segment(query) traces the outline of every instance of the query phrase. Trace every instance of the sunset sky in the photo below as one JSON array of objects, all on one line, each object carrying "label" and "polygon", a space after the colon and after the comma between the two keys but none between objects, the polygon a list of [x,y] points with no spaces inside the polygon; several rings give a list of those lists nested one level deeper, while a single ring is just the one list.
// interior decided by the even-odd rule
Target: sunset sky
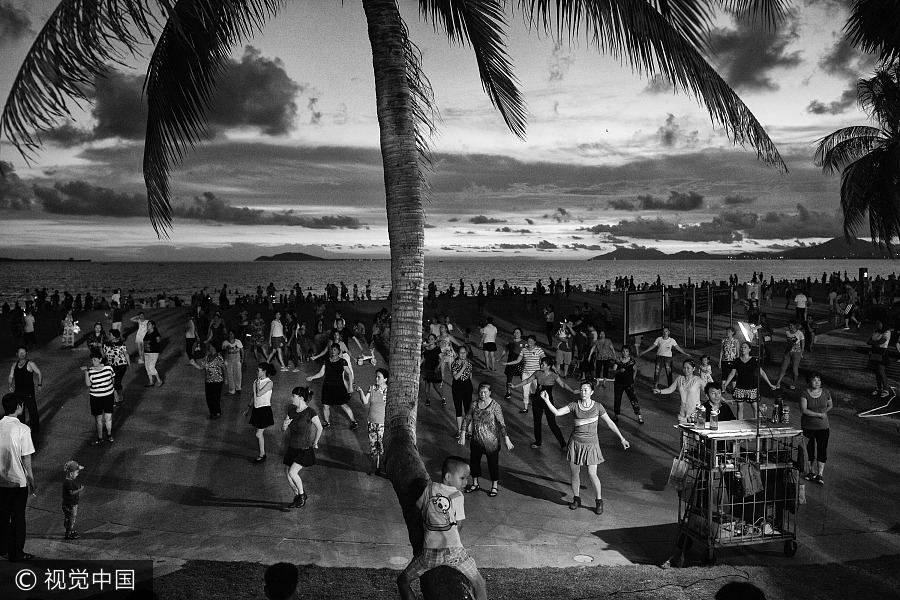
[{"label": "sunset sky", "polygon": [[[694,99],[673,93],[667,82],[640,77],[579,39],[571,48],[528,30],[517,10],[511,18],[509,50],[530,111],[526,142],[511,134],[482,91],[471,49],[455,47],[420,19],[414,1],[400,0],[401,9],[422,56],[441,116],[434,151],[433,194],[427,209],[426,245],[430,256],[489,253],[564,258],[589,257],[629,243],[667,249],[758,250],[820,241],[840,234],[838,176],[825,176],[812,162],[814,141],[838,128],[868,122],[856,105],[855,81],[870,75],[875,61],[850,48],[840,34],[846,18],[845,2],[796,0],[792,14],[773,32],[720,15],[711,39],[711,61],[768,130],[791,171],[785,176],[757,161],[754,149],[735,148]],[[0,184],[0,256],[175,260],[246,260],[279,251],[305,250],[385,256],[388,245],[371,58],[363,12],[359,1],[290,1],[262,33],[236,48],[210,115],[210,140],[197,148],[171,177],[179,212],[170,239],[158,240],[146,217],[141,166],[145,110],[139,98],[146,59],[134,59],[134,70],[116,70],[95,85],[94,104],[45,137],[46,146],[29,167],[6,141],[0,143],[0,160],[12,164],[13,174]],[[0,95],[5,101],[22,58],[56,3],[39,0],[0,0]]]}]

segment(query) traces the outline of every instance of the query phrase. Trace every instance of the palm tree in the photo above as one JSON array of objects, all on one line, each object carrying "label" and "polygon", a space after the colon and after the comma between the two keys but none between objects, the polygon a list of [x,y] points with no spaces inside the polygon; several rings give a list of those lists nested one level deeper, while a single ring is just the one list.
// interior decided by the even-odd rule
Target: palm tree
[{"label": "palm tree", "polygon": [[846,34],[852,45],[869,54],[878,54],[880,62],[887,64],[900,60],[900,2],[881,0],[854,0],[850,8],[850,15],[844,29]]},{"label": "palm tree", "polygon": [[844,234],[850,240],[867,215],[872,241],[883,243],[888,253],[892,254],[892,240],[900,234],[900,63],[881,66],[870,79],[859,79],[857,86],[859,104],[878,126],[853,126],[840,129],[817,141],[814,161],[828,173],[842,172],[841,195]]},{"label": "palm tree", "polygon": [[[204,115],[230,50],[274,17],[285,0],[62,0],[39,34],[20,69],[0,118],[0,130],[26,158],[42,145],[38,133],[53,126],[58,119],[69,115],[66,99],[89,101],[87,89],[113,63],[139,52],[143,39],[155,42],[145,81],[145,94],[149,109],[143,164],[151,223],[161,236],[171,228],[169,174],[188,148],[202,139]],[[508,8],[515,3],[528,26],[558,39],[585,37],[599,50],[618,58],[644,76],[661,75],[706,106],[713,122],[723,127],[734,143],[754,147],[761,161],[786,170],[777,149],[755,117],[703,57],[714,10],[723,8],[773,24],[785,11],[786,0],[517,0],[418,0],[420,17],[445,33],[451,42],[472,47],[484,89],[512,133],[524,138],[526,110],[506,49]],[[386,467],[404,512],[413,549],[421,548],[422,532],[414,503],[429,478],[415,446],[416,406],[424,276],[424,216],[422,202],[427,190],[428,144],[433,129],[432,90],[419,65],[419,52],[409,37],[396,0],[362,0],[372,52],[385,182],[392,283],[391,385],[388,402]]]}]

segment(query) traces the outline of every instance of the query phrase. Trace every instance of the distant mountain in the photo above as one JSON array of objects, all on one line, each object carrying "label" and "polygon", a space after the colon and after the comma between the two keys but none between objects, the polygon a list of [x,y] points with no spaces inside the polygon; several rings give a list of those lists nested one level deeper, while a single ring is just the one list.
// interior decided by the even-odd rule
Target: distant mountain
[{"label": "distant mountain", "polygon": [[316,261],[326,261],[332,259],[329,259],[300,252],[287,252],[269,256],[261,256],[255,259],[254,262],[271,262],[276,261],[293,262]]},{"label": "distant mountain", "polygon": [[588,260],[760,260],[783,259],[873,259],[888,258],[883,245],[875,245],[866,240],[854,239],[848,242],[845,238],[840,237],[812,246],[802,246],[778,252],[744,252],[736,254],[716,254],[704,252],[684,251],[668,254],[652,248],[636,248],[618,247],[611,252],[593,257]]}]

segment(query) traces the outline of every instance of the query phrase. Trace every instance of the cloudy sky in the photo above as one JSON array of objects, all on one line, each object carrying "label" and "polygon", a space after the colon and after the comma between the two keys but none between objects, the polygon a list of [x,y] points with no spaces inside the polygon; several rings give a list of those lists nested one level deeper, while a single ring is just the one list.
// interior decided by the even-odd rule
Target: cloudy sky
[{"label": "cloudy sky", "polygon": [[[875,61],[851,49],[840,34],[846,15],[843,2],[795,0],[792,14],[772,32],[719,14],[710,42],[712,62],[767,129],[790,170],[785,176],[757,161],[755,150],[736,148],[693,99],[675,95],[665,80],[641,78],[580,39],[560,45],[524,26],[518,13],[511,18],[509,49],[530,111],[525,142],[510,134],[482,91],[471,50],[453,46],[418,17],[415,1],[401,0],[401,9],[421,53],[441,117],[436,139],[426,242],[430,256],[487,252],[565,258],[589,257],[627,243],[668,249],[760,250],[814,242],[839,235],[839,177],[823,175],[812,162],[814,141],[838,128],[867,121],[855,102],[855,80],[870,74]],[[94,102],[44,137],[45,147],[28,166],[10,145],[0,141],[0,157],[10,175],[0,183],[0,256],[181,260],[209,259],[240,260],[287,249],[321,248],[330,253],[387,254],[383,188],[370,51],[360,3],[318,0],[290,2],[262,33],[235,48],[210,111],[208,139],[171,176],[176,203],[175,229],[168,240],[158,240],[147,219],[141,167],[145,114],[140,95],[146,60],[134,59],[132,69],[119,68],[95,83]],[[42,0],[0,0],[0,97],[5,100],[26,51],[57,2]]]}]

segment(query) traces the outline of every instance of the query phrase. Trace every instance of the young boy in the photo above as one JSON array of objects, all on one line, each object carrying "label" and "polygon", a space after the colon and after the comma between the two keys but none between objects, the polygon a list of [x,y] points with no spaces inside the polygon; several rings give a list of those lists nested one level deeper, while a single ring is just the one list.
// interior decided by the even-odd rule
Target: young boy
[{"label": "young boy", "polygon": [[442,483],[429,482],[417,504],[421,511],[425,532],[423,551],[412,560],[397,579],[401,600],[410,600],[415,598],[411,585],[426,572],[436,567],[445,565],[456,569],[468,578],[474,587],[477,600],[487,599],[485,583],[474,562],[461,543],[459,529],[465,517],[462,491],[469,477],[469,466],[464,459],[456,456],[448,456],[442,466]]},{"label": "young boy", "polygon": [[63,494],[62,507],[64,516],[65,534],[65,539],[70,540],[74,540],[80,537],[75,528],[80,495],[84,488],[83,483],[77,481],[78,476],[83,467],[73,460],[65,462],[64,468],[65,476],[62,490]]}]

